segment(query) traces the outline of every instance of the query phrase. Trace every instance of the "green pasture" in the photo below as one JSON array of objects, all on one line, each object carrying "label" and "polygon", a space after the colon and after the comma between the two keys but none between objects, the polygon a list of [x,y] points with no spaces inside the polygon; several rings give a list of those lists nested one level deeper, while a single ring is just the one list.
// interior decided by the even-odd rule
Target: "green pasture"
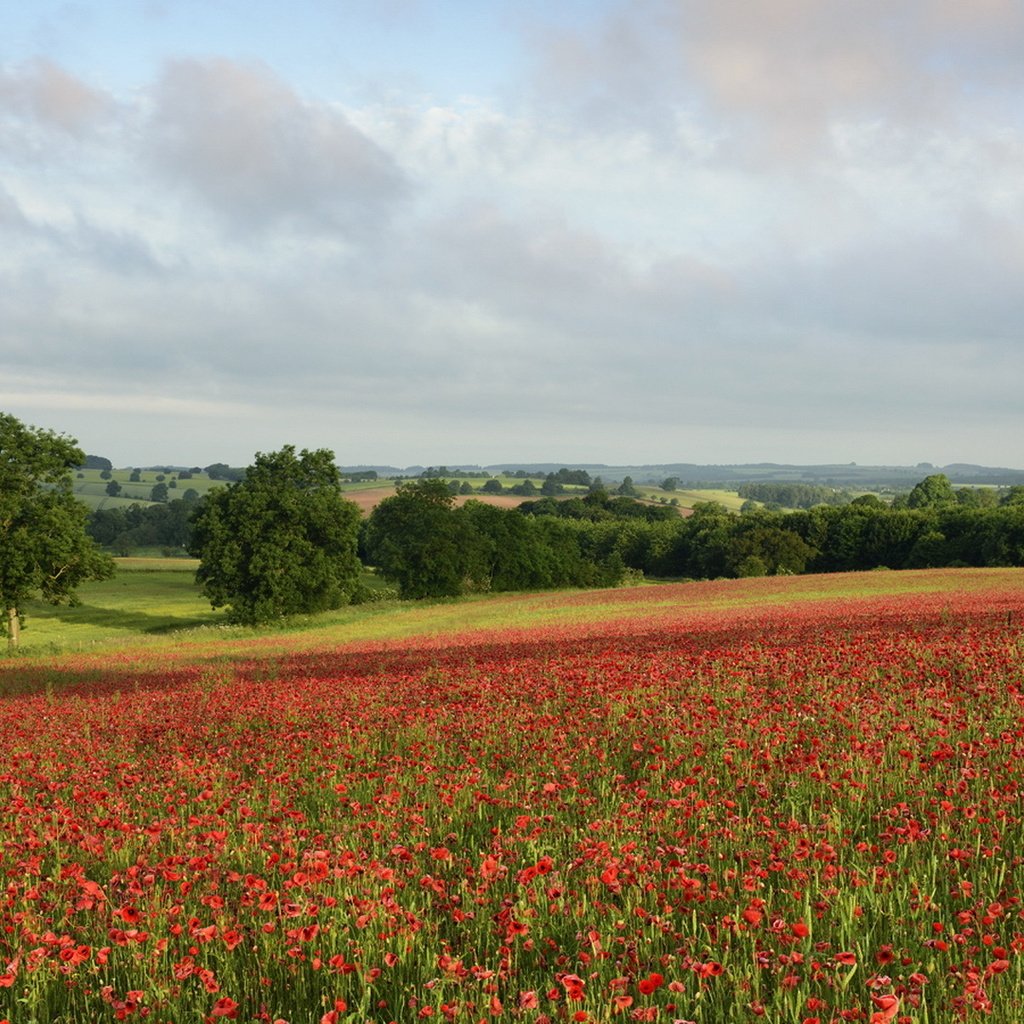
[{"label": "green pasture", "polygon": [[[99,469],[76,470],[73,480],[73,489],[76,496],[92,510],[127,507],[133,504],[149,505],[152,488],[158,483],[157,476],[162,474],[168,487],[168,500],[180,498],[191,488],[203,497],[211,488],[227,485],[225,481],[210,479],[204,472],[187,479],[177,480],[176,474],[150,470],[142,471],[139,482],[131,482],[131,467],[111,470],[111,478],[121,484],[122,490],[118,496],[106,495],[108,480],[101,478]],[[653,485],[637,484],[637,494],[647,500],[661,503],[661,499],[676,499],[680,507],[687,508],[697,502],[717,501],[731,511],[738,511],[744,502],[734,490],[677,490],[669,493]],[[394,482],[387,479],[342,484],[342,491],[353,496],[361,492],[393,488]],[[442,478],[446,481],[469,482],[476,492],[480,492],[487,479],[450,475]],[[506,494],[512,487],[525,482],[523,478],[500,474],[497,478]],[[561,496],[585,496],[587,487],[567,485]],[[537,498],[544,481],[544,475],[529,477],[537,490]]]},{"label": "green pasture", "polygon": [[[183,497],[187,490],[194,489],[201,497],[214,487],[225,486],[225,481],[212,480],[204,473],[196,474],[190,478],[178,479],[176,473],[156,470],[142,470],[138,482],[131,482],[131,467],[111,470],[111,479],[121,484],[122,490],[118,496],[107,495],[106,488],[110,481],[101,477],[101,469],[78,469],[72,476],[73,493],[91,509],[126,507],[132,504],[149,505],[152,488],[158,483],[162,482],[168,485],[168,501]],[[164,481],[158,481],[156,476],[164,476]]]},{"label": "green pasture", "polygon": [[78,591],[79,604],[75,606],[53,606],[41,601],[27,601],[20,649],[24,654],[55,653],[92,649],[98,646],[111,647],[129,646],[182,629],[212,624],[223,619],[223,613],[211,610],[209,602],[200,596],[194,577],[198,561],[193,559],[124,558],[116,560],[116,571],[113,579],[83,584]]}]

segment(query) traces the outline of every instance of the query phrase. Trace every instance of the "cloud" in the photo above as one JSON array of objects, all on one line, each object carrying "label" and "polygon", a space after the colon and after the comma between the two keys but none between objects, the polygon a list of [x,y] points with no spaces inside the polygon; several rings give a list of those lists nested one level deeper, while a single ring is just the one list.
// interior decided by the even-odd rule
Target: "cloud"
[{"label": "cloud", "polygon": [[1004,116],[1014,118],[1015,97],[1024,81],[1024,64],[1018,59],[1024,42],[1024,8],[1013,0],[965,4],[956,0],[863,0],[855,5],[842,0],[632,0],[584,28],[534,26],[532,39],[539,54],[537,67],[540,95],[557,109],[569,111],[580,127],[601,131],[638,123],[663,140],[675,140],[679,115],[703,127],[723,160],[767,162],[801,160],[830,151],[830,132],[837,124],[882,122],[923,132],[961,126],[980,115],[991,116],[1001,99]]},{"label": "cloud", "polygon": [[55,128],[74,136],[81,136],[97,125],[103,116],[111,112],[113,104],[109,96],[83,82],[47,59],[38,58],[24,66],[8,70],[0,70],[0,116],[28,119],[50,128]]},{"label": "cloud", "polygon": [[165,178],[188,187],[237,230],[256,230],[272,225],[289,225],[316,231],[363,232],[386,219],[394,203],[407,193],[408,183],[390,156],[354,126],[341,110],[327,104],[305,101],[263,66],[241,64],[224,59],[174,61],[166,67],[153,92],[153,110],[145,140],[151,160]]},{"label": "cloud", "polygon": [[528,458],[853,459],[952,459],[1010,461],[1019,427],[1021,277],[1024,272],[1024,132],[1008,98],[1018,95],[1022,71],[1011,58],[1021,19],[1015,3],[865,0],[857,19],[839,2],[610,0],[551,28],[536,20],[529,40],[543,53],[535,91],[510,81],[506,101],[379,91],[359,107],[327,93],[309,95],[270,67],[219,58],[174,60],[114,97],[54,66],[24,65],[0,76],[0,341],[7,364],[3,402],[34,396],[42,419],[66,409],[75,434],[114,457],[134,437],[134,459],[242,460],[286,442],[335,446],[346,461]]}]

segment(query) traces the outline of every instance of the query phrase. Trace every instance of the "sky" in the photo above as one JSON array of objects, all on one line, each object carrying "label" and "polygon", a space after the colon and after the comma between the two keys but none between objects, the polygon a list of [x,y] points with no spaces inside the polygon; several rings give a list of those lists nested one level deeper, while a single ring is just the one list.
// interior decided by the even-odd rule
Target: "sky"
[{"label": "sky", "polygon": [[1024,468],[1024,5],[1017,0],[620,0],[289,0],[33,0],[0,11],[0,411],[68,435],[118,465],[250,463],[256,451],[328,447],[343,465],[492,464],[501,462],[978,464]]}]

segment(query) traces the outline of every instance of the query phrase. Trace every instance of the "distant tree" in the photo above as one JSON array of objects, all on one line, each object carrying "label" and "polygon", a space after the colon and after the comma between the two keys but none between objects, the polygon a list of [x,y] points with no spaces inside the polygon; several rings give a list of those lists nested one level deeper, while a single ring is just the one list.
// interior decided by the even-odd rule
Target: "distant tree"
[{"label": "distant tree", "polygon": [[108,469],[101,470],[99,475],[102,480],[110,480],[112,477],[112,470]]},{"label": "distant tree", "polygon": [[961,487],[954,492],[959,506],[967,508],[995,508],[999,503],[999,497],[995,489],[988,487]]},{"label": "distant tree", "polygon": [[246,470],[242,468],[235,468],[223,463],[215,463],[205,467],[205,471],[208,477],[212,480],[221,480],[235,482],[239,481],[244,477]]},{"label": "distant tree", "polygon": [[866,493],[853,498],[850,504],[857,506],[866,506],[877,509],[884,508],[885,504],[878,496],[872,493]]},{"label": "distant tree", "polygon": [[911,491],[907,499],[908,508],[938,508],[955,503],[957,499],[954,491],[948,478],[944,473],[930,475],[918,483]]},{"label": "distant tree", "polygon": [[162,473],[158,473],[155,478],[158,483],[163,483],[166,479],[166,475]]},{"label": "distant tree", "polygon": [[183,494],[181,500],[187,503],[196,503],[199,499],[199,492],[193,488],[187,488]]},{"label": "distant tree", "polygon": [[563,467],[554,475],[557,482],[563,485],[571,485],[587,487],[591,484],[591,479],[587,471],[581,469],[573,470]]},{"label": "distant tree", "polygon": [[537,492],[537,488],[533,481],[528,479],[523,479],[521,483],[513,485],[510,489],[513,494],[520,496],[534,496]]},{"label": "distant tree", "polygon": [[474,489],[470,481],[464,479],[459,489],[459,494],[464,495],[470,495],[474,493]]},{"label": "distant tree", "polygon": [[132,482],[141,482],[141,470],[137,468],[133,468],[130,474],[129,481]]},{"label": "distant tree", "polygon": [[192,478],[194,474],[191,470],[181,470],[177,475],[178,479],[183,480],[187,480]]},{"label": "distant tree", "polygon": [[360,518],[358,507],[344,498],[333,452],[326,449],[297,451],[290,445],[273,454],[258,453],[241,480],[207,495],[193,516],[190,552],[201,559],[196,579],[213,607],[229,606],[236,621],[254,624],[297,613],[311,613],[338,607],[347,603],[356,587],[360,570],[356,547]]},{"label": "distant tree", "polygon": [[0,413],[0,606],[6,613],[0,620],[10,648],[17,646],[22,622],[21,609],[25,601],[35,594],[54,604],[75,602],[75,588],[85,580],[106,578],[114,572],[110,558],[98,550],[86,531],[88,509],[73,497],[71,471],[83,463],[85,456],[73,438],[25,425],[11,415]]},{"label": "distant tree", "polygon": [[661,489],[667,492],[673,492],[679,487],[679,478],[675,476],[671,476],[664,479],[661,484]]},{"label": "distant tree", "polygon": [[482,493],[491,494],[500,494],[504,490],[500,480],[494,478],[489,479],[483,484],[481,489]]},{"label": "distant tree", "polygon": [[110,480],[107,484],[105,490],[107,495],[115,497],[121,493],[122,486],[117,480]]},{"label": "distant tree", "polygon": [[623,496],[635,497],[637,493],[632,477],[627,475],[616,490],[616,493]]},{"label": "distant tree", "polygon": [[168,499],[168,488],[165,483],[161,482],[154,485],[151,489],[150,496],[150,500],[154,502],[166,502]]},{"label": "distant tree", "polygon": [[89,469],[112,470],[112,464],[110,460],[106,458],[93,455],[86,455],[79,468]]},{"label": "distant tree", "polygon": [[564,492],[564,486],[558,479],[554,473],[548,473],[541,487],[541,494],[547,496],[553,496]]},{"label": "distant tree", "polygon": [[1013,485],[1001,496],[999,502],[1000,506],[1017,505],[1024,505],[1024,485]]},{"label": "distant tree", "polygon": [[178,484],[176,479],[172,478],[168,481],[168,488],[173,489],[177,488]]},{"label": "distant tree", "polygon": [[388,578],[398,584],[402,598],[457,596],[463,592],[473,546],[468,531],[462,528],[466,521],[455,515],[454,498],[444,480],[432,476],[399,484],[394,496],[386,498],[375,507],[367,525],[365,541],[368,559]]}]

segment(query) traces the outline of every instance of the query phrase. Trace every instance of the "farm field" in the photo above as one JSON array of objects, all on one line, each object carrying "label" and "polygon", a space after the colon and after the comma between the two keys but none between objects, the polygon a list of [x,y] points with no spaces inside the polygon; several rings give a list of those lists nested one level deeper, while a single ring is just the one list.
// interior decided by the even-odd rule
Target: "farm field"
[{"label": "farm field", "polygon": [[839,1022],[1022,1021],[1023,1013],[1024,574],[1019,570],[945,570],[651,586],[598,592],[490,597],[443,604],[356,608],[261,637],[200,626],[140,642],[127,630],[81,652],[0,660],[0,859],[5,879],[0,946],[0,1020],[62,1024],[110,1020],[314,1022],[500,1021]]}]

